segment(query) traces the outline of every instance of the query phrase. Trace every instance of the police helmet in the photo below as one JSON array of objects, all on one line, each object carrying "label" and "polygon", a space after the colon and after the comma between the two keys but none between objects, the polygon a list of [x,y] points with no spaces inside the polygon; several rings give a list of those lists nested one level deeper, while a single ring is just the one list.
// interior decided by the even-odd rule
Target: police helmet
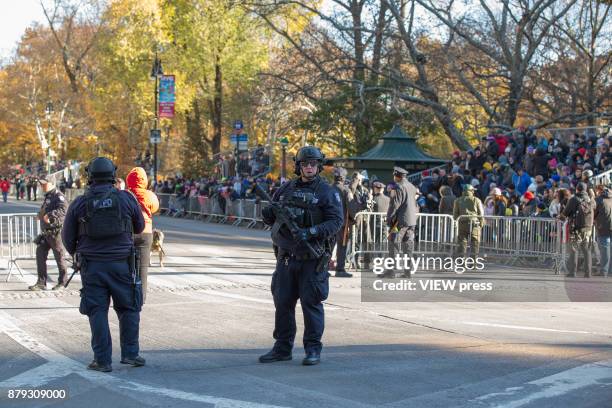
[{"label": "police helmet", "polygon": [[88,181],[90,184],[94,182],[108,182],[113,183],[115,182],[116,172],[117,168],[111,160],[105,157],[97,157],[90,161],[85,170],[87,171]]},{"label": "police helmet", "polygon": [[294,172],[297,176],[301,175],[300,168],[300,162],[310,160],[318,160],[318,168],[319,172],[322,171],[322,166],[325,155],[317,148],[313,146],[305,146],[301,147],[294,158],[295,166]]}]

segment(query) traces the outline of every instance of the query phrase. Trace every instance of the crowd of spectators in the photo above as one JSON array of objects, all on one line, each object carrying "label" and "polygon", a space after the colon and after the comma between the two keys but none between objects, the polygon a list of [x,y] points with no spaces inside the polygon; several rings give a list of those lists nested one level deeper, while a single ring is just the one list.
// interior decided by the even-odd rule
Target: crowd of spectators
[{"label": "crowd of spectators", "polygon": [[270,169],[270,157],[265,148],[260,143],[256,147],[247,152],[243,152],[239,154],[237,160],[233,153],[219,154],[217,157],[217,162],[215,168],[215,176],[220,179],[225,178],[227,179],[239,176],[243,178],[248,177],[256,177],[267,174]]},{"label": "crowd of spectators", "polygon": [[475,189],[475,194],[483,201],[485,215],[537,217],[554,217],[559,214],[573,193],[578,182],[583,181],[589,183],[593,176],[612,168],[612,135],[596,134],[572,134],[567,141],[557,137],[539,136],[529,129],[520,129],[508,135],[492,134],[482,138],[480,145],[469,151],[453,153],[451,162],[445,167],[422,173],[422,180],[419,186],[421,194],[418,201],[421,212],[452,214],[453,201],[462,194],[463,184],[470,183]]},{"label": "crowd of spectators", "polygon": [[218,200],[220,207],[225,212],[226,202],[241,199],[262,199],[256,194],[255,187],[256,182],[265,191],[271,196],[280,185],[280,180],[274,180],[270,177],[244,177],[238,176],[219,179],[213,176],[211,177],[204,177],[197,179],[191,179],[179,177],[173,178],[168,178],[157,185],[153,187],[155,193],[160,194],[176,195],[179,203],[184,205],[191,197],[207,197],[213,199]]},{"label": "crowd of spectators", "polygon": [[[8,194],[11,186],[13,186],[13,190],[16,200],[26,200],[30,201],[35,200],[41,196],[38,190],[38,180],[40,175],[47,174],[47,168],[44,162],[39,162],[28,162],[23,165],[15,165],[5,172],[0,182],[2,186],[1,189],[4,196]],[[67,171],[68,175],[67,179],[62,173],[56,182],[59,189],[64,193],[66,188],[80,188],[80,180],[73,180],[72,171]],[[62,160],[51,163],[50,169],[50,173],[53,174],[69,168],[73,163]]]}]

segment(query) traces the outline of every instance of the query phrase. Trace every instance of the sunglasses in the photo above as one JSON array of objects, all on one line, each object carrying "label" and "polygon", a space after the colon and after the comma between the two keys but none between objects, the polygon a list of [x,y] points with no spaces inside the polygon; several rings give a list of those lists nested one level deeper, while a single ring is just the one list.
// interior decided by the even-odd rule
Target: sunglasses
[{"label": "sunglasses", "polygon": [[301,160],[300,165],[302,168],[311,167],[318,167],[319,162],[316,160],[310,160],[308,161],[302,161]]}]

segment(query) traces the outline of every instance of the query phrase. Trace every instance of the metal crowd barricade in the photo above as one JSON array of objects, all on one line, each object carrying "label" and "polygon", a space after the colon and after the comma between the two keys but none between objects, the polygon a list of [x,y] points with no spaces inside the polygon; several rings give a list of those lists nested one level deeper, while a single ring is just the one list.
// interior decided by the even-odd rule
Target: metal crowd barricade
[{"label": "metal crowd barricade", "polygon": [[430,176],[434,170],[439,169],[437,170],[442,169],[446,167],[446,164],[434,167],[411,174],[406,177],[407,180],[414,185],[417,186],[421,183],[423,176],[423,172],[429,172]]},{"label": "metal crowd barricade", "polygon": [[596,175],[592,177],[592,181],[594,185],[602,185],[609,186],[612,180],[612,169],[611,169]]},{"label": "metal crowd barricade", "polygon": [[[386,223],[386,213],[360,212],[356,216],[351,230],[347,256],[349,264],[357,268],[361,262],[359,258],[362,258],[363,263],[367,264],[375,257],[387,256],[389,249],[388,241],[389,229]],[[450,255],[452,251],[455,233],[455,228],[452,216],[443,214],[418,214],[415,229],[415,238],[414,255],[431,254]]]},{"label": "metal crowd barricade", "polygon": [[16,269],[23,278],[23,272],[18,263],[19,260],[28,260],[36,258],[36,246],[32,241],[40,232],[40,227],[36,213],[30,214],[8,214],[0,215],[0,256],[8,260],[8,274],[6,279],[7,283],[13,272],[13,268]]},{"label": "metal crowd barricade", "polygon": [[[480,256],[485,254],[489,257],[504,259],[513,264],[522,261],[526,261],[530,263],[537,261],[544,264],[551,264],[557,274],[562,269],[565,263],[565,254],[564,241],[566,241],[566,223],[552,218],[485,216],[481,231],[480,244]],[[463,222],[469,223],[468,227],[470,231],[476,218],[471,216],[460,216],[457,220],[458,229]]]},{"label": "metal crowd barricade", "polygon": [[454,240],[455,242],[455,224],[452,216],[447,214],[438,214],[420,213],[417,217],[415,252],[422,254],[443,254],[452,255]]},{"label": "metal crowd barricade", "polygon": [[172,194],[159,193],[155,194],[157,195],[159,202],[159,209],[161,214],[168,213],[170,210],[170,200],[172,196]]}]

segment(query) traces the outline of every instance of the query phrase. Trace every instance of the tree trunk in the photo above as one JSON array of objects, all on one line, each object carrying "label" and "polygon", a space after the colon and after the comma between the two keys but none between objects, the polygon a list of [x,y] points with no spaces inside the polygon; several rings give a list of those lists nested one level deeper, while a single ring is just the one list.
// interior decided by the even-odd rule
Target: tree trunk
[{"label": "tree trunk", "polygon": [[504,115],[504,122],[503,124],[508,126],[513,127],[517,117],[519,105],[522,98],[523,88],[523,81],[524,75],[519,75],[517,76],[513,75],[509,85],[510,88],[507,96],[506,107],[506,111]]}]

